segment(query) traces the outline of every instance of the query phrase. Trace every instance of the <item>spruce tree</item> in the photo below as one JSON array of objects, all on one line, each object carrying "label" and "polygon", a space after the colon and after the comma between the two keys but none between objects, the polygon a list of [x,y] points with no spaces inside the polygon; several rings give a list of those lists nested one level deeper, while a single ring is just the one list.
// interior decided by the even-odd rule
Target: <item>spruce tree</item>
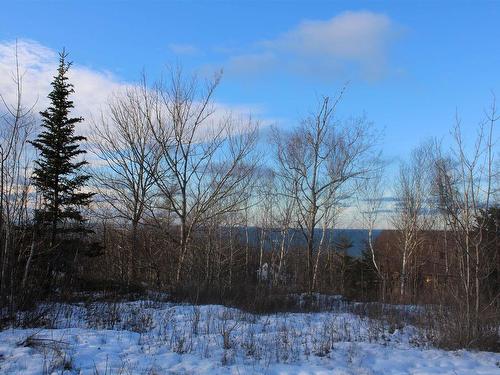
[{"label": "spruce tree", "polygon": [[60,53],[59,66],[52,83],[52,90],[48,96],[50,103],[49,107],[44,111],[40,112],[42,119],[42,131],[31,144],[39,151],[39,156],[35,163],[33,175],[34,184],[43,197],[43,205],[36,213],[36,223],[45,233],[50,241],[49,250],[59,249],[58,254],[62,251],[60,244],[64,238],[58,238],[63,234],[67,235],[72,232],[84,232],[84,219],[81,212],[82,207],[89,206],[93,193],[81,191],[90,177],[82,172],[82,167],[88,163],[81,159],[80,155],[86,152],[80,148],[80,142],[87,140],[84,136],[75,135],[75,124],[82,122],[83,117],[70,117],[70,113],[74,106],[69,97],[74,92],[73,85],[68,82],[67,74],[72,64],[66,61],[67,55],[64,50]]}]

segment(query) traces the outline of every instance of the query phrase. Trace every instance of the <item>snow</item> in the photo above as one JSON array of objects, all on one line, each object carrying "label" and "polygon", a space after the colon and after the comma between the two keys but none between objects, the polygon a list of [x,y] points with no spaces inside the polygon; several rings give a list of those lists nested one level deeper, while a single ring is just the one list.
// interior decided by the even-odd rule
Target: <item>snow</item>
[{"label": "snow", "polygon": [[144,301],[135,302],[52,305],[45,315],[46,324],[52,328],[8,329],[0,332],[0,373],[5,374],[264,374],[274,375],[295,374],[361,375],[438,374],[443,375],[500,374],[500,354],[484,352],[460,351],[444,351],[433,348],[416,328],[409,326],[401,328],[348,313],[331,312],[255,315],[217,305],[196,306]]}]

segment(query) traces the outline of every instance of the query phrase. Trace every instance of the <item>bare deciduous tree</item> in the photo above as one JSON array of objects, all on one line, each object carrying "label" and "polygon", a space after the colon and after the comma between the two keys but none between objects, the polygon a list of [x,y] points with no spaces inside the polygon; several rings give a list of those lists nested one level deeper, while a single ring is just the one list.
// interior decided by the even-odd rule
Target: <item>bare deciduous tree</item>
[{"label": "bare deciduous tree", "polygon": [[399,287],[400,299],[403,300],[406,295],[406,289],[409,276],[409,265],[414,260],[416,253],[423,242],[425,232],[432,229],[434,217],[431,210],[430,201],[431,182],[430,163],[430,144],[424,144],[413,151],[409,161],[401,164],[394,191],[396,202],[394,213],[391,219],[394,228],[397,234],[397,246],[400,257]]},{"label": "bare deciduous tree", "polygon": [[357,205],[362,225],[367,231],[367,243],[370,254],[373,267],[377,276],[381,282],[381,299],[385,302],[386,282],[386,276],[381,268],[375,247],[374,231],[383,208],[384,188],[383,184],[384,176],[384,168],[381,166],[373,171],[367,179],[363,180],[358,184],[357,191]]},{"label": "bare deciduous tree", "polygon": [[0,294],[1,302],[5,302],[6,285],[10,285],[11,294],[13,292],[14,274],[17,270],[17,265],[20,260],[26,261],[25,274],[26,279],[29,268],[29,261],[33,256],[32,252],[28,255],[23,251],[19,251],[16,258],[14,249],[17,238],[13,232],[15,226],[21,229],[21,224],[25,224],[28,219],[28,205],[30,181],[29,174],[30,157],[27,147],[27,141],[33,129],[33,107],[26,107],[23,101],[23,76],[20,69],[16,44],[15,61],[15,70],[12,77],[13,90],[16,94],[14,103],[8,103],[0,93],[0,103],[4,105],[0,116],[0,245],[1,259],[0,282]]},{"label": "bare deciduous tree", "polygon": [[479,124],[477,137],[473,146],[467,145],[463,134],[461,121],[458,116],[452,133],[454,144],[449,155],[443,154],[439,149],[435,158],[436,190],[439,196],[439,209],[444,218],[446,229],[452,237],[458,263],[459,283],[458,287],[454,294],[459,306],[465,308],[465,323],[462,328],[468,345],[480,335],[480,317],[490,307],[497,303],[500,296],[500,290],[495,294],[491,300],[485,300],[485,294],[482,289],[483,281],[494,271],[495,263],[485,250],[485,233],[487,233],[487,213],[494,203],[494,195],[498,188],[498,176],[495,170],[495,127],[499,118],[494,97],[492,104],[486,115],[486,120]]},{"label": "bare deciduous tree", "polygon": [[138,248],[138,228],[147,210],[151,208],[155,199],[154,188],[155,183],[154,174],[158,173],[157,169],[159,161],[159,148],[154,142],[151,124],[155,116],[154,112],[156,103],[154,95],[148,88],[144,77],[141,85],[131,88],[127,88],[125,92],[116,94],[114,98],[109,102],[107,110],[101,113],[100,122],[92,124],[93,133],[90,138],[93,146],[93,152],[100,162],[94,169],[95,186],[106,205],[112,208],[111,217],[115,219],[121,219],[131,224],[131,243],[128,260],[128,281],[135,271],[134,262]]},{"label": "bare deciduous tree", "polygon": [[333,118],[337,106],[342,97],[343,91],[339,96],[332,100],[328,97],[323,98],[317,111],[312,115],[304,120],[300,126],[288,133],[277,133],[275,140],[277,151],[278,170],[277,175],[285,181],[290,190],[283,193],[295,199],[297,210],[295,221],[299,227],[307,243],[307,260],[308,290],[312,293],[315,278],[314,249],[317,244],[316,235],[316,228],[322,222],[327,226],[331,226],[331,219],[335,217],[334,212],[338,208],[337,203],[342,197],[342,190],[352,181],[365,175],[371,168],[372,160],[375,155],[372,153],[374,141],[370,136],[370,125],[362,118],[341,124]]},{"label": "bare deciduous tree", "polygon": [[294,216],[296,213],[296,201],[293,197],[295,196],[294,191],[295,187],[285,185],[289,182],[288,180],[275,177],[275,189],[274,193],[276,197],[275,202],[275,222],[279,231],[280,239],[277,271],[274,280],[275,285],[279,283],[283,284],[287,280],[283,276],[283,272],[286,267],[286,258],[290,247],[294,240],[296,234],[295,227]]},{"label": "bare deciduous tree", "polygon": [[168,85],[158,87],[156,92],[158,100],[155,110],[155,117],[149,126],[159,147],[161,155],[158,172],[153,174],[157,187],[165,199],[166,204],[165,208],[175,216],[179,230],[175,240],[179,248],[175,281],[180,281],[193,232],[202,220],[209,220],[215,216],[242,209],[246,198],[239,193],[253,173],[256,161],[251,157],[257,138],[257,125],[251,118],[244,122],[234,120],[231,116],[220,117],[213,102],[213,95],[220,81],[220,73],[214,79],[206,82],[204,86],[195,77],[187,80],[179,70],[172,73]]}]

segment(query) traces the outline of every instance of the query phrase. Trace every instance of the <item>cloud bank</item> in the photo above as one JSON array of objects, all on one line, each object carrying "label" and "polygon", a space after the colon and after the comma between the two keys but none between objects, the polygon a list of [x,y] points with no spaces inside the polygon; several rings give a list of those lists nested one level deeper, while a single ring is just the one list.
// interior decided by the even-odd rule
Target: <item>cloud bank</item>
[{"label": "cloud bank", "polygon": [[280,70],[310,76],[320,76],[327,78],[359,76],[364,79],[375,80],[382,78],[386,74],[389,48],[398,33],[397,28],[387,15],[365,11],[354,12],[349,11],[340,14],[326,21],[304,21],[294,28],[272,39],[256,43],[249,52],[230,56],[228,63],[228,71],[235,74],[247,74],[260,73]]},{"label": "cloud bank", "polygon": [[[58,53],[37,42],[28,40],[0,42],[0,94],[7,103],[16,103],[16,90],[13,75],[16,69],[16,48],[19,67],[22,78],[23,91],[22,96],[23,104],[27,107],[34,107],[35,112],[44,110],[49,103],[47,96],[51,89],[51,82],[56,72],[58,64]],[[84,117],[85,121],[77,125],[77,130],[80,134],[87,135],[93,117],[97,119],[101,111],[106,111],[106,103],[110,97],[135,85],[135,83],[122,81],[109,72],[94,70],[75,63],[69,71],[69,81],[74,84],[75,92],[72,96],[75,107],[72,115]],[[236,119],[247,117],[252,113],[257,115],[262,114],[259,106],[241,105],[231,105],[219,102],[214,104],[215,112],[212,121],[220,121],[230,115]],[[263,124],[270,121],[263,120]],[[68,58],[71,62],[71,53]]]},{"label": "cloud bank", "polygon": [[[51,89],[51,81],[56,72],[58,61],[58,56],[57,52],[33,41],[22,40],[17,42],[0,42],[0,93],[7,103],[14,103],[16,94],[13,77],[16,67],[16,47],[20,72],[22,76],[22,84],[23,90],[22,97],[24,105],[30,107],[34,105],[35,112],[45,109],[48,104],[47,96]],[[75,92],[72,98],[75,104],[74,115],[82,116],[88,120],[102,108],[111,94],[127,88],[128,84],[121,82],[110,73],[93,70],[76,64],[70,69],[69,76],[70,81],[75,87]],[[80,124],[80,131],[85,133],[87,122]],[[68,58],[71,62],[71,53]]]},{"label": "cloud bank", "polygon": [[195,46],[190,44],[172,43],[168,46],[171,52],[177,55],[195,55],[199,53],[199,49]]}]

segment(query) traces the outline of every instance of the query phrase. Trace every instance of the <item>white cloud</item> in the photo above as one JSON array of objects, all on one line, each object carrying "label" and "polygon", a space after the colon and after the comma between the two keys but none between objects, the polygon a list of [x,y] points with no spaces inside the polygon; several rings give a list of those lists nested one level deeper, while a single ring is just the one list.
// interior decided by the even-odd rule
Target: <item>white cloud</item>
[{"label": "white cloud", "polygon": [[171,43],[173,44],[169,44],[169,48],[174,54],[179,55],[195,55],[199,53],[199,49],[195,46],[190,44],[183,44]]},{"label": "white cloud", "polygon": [[286,70],[306,75],[319,76],[326,78],[359,75],[366,79],[377,79],[383,76],[387,68],[387,54],[391,42],[397,34],[396,27],[389,17],[383,14],[364,11],[358,12],[345,12],[325,21],[304,21],[295,28],[273,39],[257,43],[253,51],[231,57],[228,64],[228,71],[235,73],[260,73],[274,69]]},{"label": "white cloud", "polygon": [[[93,119],[98,119],[101,112],[107,117],[107,102],[114,95],[128,88],[133,88],[135,83],[122,81],[109,73],[88,68],[75,63],[71,68],[69,74],[69,80],[74,86],[75,92],[71,97],[75,106],[72,116],[84,116],[84,122],[77,124],[76,133],[89,137]],[[22,77],[22,99],[24,107],[32,107],[35,113],[44,110],[50,104],[47,96],[51,89],[51,83],[56,72],[58,64],[58,53],[53,50],[33,41],[22,40],[17,42],[17,54],[20,73]],[[258,106],[240,105],[233,105],[217,102],[214,106],[214,112],[204,129],[200,129],[200,138],[204,137],[230,116],[234,120],[232,128],[243,132],[247,130],[248,120],[251,114],[261,117],[262,113]],[[16,42],[0,42],[0,94],[5,102],[12,106],[16,101],[16,87],[13,79],[16,66]],[[94,167],[106,165],[96,156],[92,152],[85,154],[85,159]],[[268,125],[270,120],[262,120],[260,125]],[[92,148],[90,141],[84,144],[84,148]],[[3,112],[3,103],[0,101],[0,117]]]},{"label": "white cloud", "polygon": [[[32,41],[22,40],[17,42],[17,52],[20,71],[22,76],[23,102],[25,106],[34,106],[35,112],[45,109],[48,104],[47,96],[51,89],[51,81],[56,72],[58,61],[58,53],[38,43]],[[74,84],[75,92],[72,97],[75,107],[73,114],[77,116],[82,116],[87,120],[79,125],[79,132],[85,133],[92,114],[96,114],[103,106],[110,95],[114,92],[121,90],[127,86],[109,73],[92,70],[76,64],[69,71],[70,82]],[[14,103],[16,93],[13,78],[16,60],[16,42],[0,42],[0,93],[7,103]],[[71,54],[68,59],[71,61]]]},{"label": "white cloud", "polygon": [[[69,75],[70,82],[74,84],[75,92],[72,97],[75,105],[73,115],[84,117],[86,121],[79,125],[78,131],[85,135],[93,117],[97,117],[101,110],[105,110],[108,99],[114,94],[134,85],[134,83],[121,81],[110,73],[91,69],[75,63],[70,70]],[[19,40],[17,44],[17,52],[19,65],[23,80],[23,101],[26,106],[31,106],[35,103],[35,111],[40,111],[46,108],[48,104],[47,96],[51,89],[51,82],[56,72],[58,61],[58,56],[57,52],[36,42],[27,40]],[[16,42],[0,42],[0,93],[7,103],[14,103],[16,93],[13,80],[13,73],[15,69],[16,58]],[[247,117],[251,114],[263,115],[258,107],[245,105],[230,105],[223,103],[215,103],[214,121],[221,120],[230,114],[235,117]],[[263,121],[264,124],[270,121]]]},{"label": "white cloud", "polygon": [[277,56],[273,53],[269,51],[264,52],[238,55],[231,57],[228,63],[228,69],[230,72],[235,71],[247,73],[258,73],[262,71],[274,68],[279,63]]}]

